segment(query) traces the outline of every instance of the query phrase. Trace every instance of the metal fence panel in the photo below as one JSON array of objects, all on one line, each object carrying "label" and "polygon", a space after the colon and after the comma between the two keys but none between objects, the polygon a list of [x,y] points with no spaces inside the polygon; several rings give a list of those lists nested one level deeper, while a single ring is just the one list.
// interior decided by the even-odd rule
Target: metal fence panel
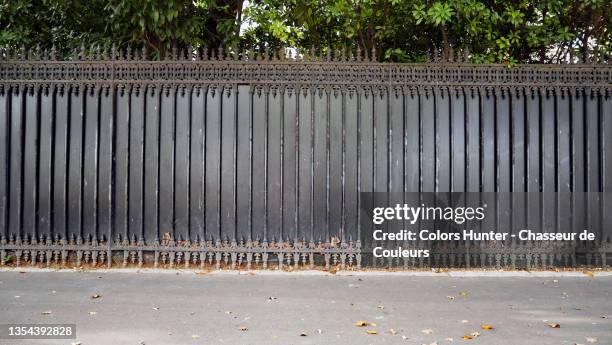
[{"label": "metal fence panel", "polygon": [[[10,252],[16,263],[61,263],[74,259],[78,264],[159,265],[210,265],[217,267],[348,265],[359,267],[373,242],[364,207],[380,201],[418,203],[410,194],[361,194],[371,192],[533,192],[494,200],[495,215],[478,226],[480,230],[492,228],[504,231],[540,224],[554,232],[579,231],[583,213],[599,231],[597,244],[576,249],[575,255],[585,255],[594,263],[606,265],[610,250],[610,201],[607,193],[592,201],[577,193],[566,199],[550,192],[612,192],[612,68],[606,65],[529,66],[474,65],[461,63],[383,64],[371,61],[269,60],[227,58],[155,61],[120,58],[107,60],[91,57],[68,61],[1,59],[0,64],[0,245],[3,259]],[[436,254],[468,268],[476,261],[448,250]],[[487,266],[496,255],[512,255],[506,247],[485,254]],[[547,261],[544,256],[527,260],[532,266]],[[404,265],[434,264],[413,259]],[[582,213],[574,208],[594,204]],[[529,255],[546,255],[553,252],[544,250]],[[392,260],[383,264],[403,264]]]}]

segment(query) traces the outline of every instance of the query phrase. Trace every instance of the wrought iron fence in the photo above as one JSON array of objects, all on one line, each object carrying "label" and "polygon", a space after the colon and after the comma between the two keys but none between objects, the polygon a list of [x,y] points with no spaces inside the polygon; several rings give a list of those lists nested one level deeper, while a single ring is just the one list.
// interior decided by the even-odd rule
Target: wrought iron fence
[{"label": "wrought iron fence", "polygon": [[[479,65],[461,62],[409,64],[380,63],[362,58],[361,54],[318,57],[314,54],[294,58],[221,51],[171,55],[167,61],[148,61],[138,51],[81,52],[68,61],[55,61],[53,51],[1,52],[0,70],[0,250],[3,263],[28,264],[125,265],[243,267],[360,267],[368,249],[360,225],[361,192],[612,192],[612,67],[606,64],[566,65]],[[569,263],[576,266],[576,255],[583,255],[589,264],[605,266],[610,252],[610,228],[606,228],[595,245],[572,247],[557,258],[550,249],[530,242],[517,244],[487,243],[472,252],[452,244],[439,246],[431,259],[391,261],[382,264],[424,266],[461,262],[461,266],[496,266],[513,265],[540,266]],[[609,201],[604,201],[600,214],[609,223]]]}]

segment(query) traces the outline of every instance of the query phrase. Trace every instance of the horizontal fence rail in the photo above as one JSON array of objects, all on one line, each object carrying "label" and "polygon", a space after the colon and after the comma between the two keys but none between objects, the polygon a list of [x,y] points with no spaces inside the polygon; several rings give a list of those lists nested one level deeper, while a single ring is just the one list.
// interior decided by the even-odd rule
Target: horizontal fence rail
[{"label": "horizontal fence rail", "polygon": [[[435,259],[380,262],[366,258],[372,244],[362,230],[362,192],[612,192],[612,67],[605,65],[522,65],[514,67],[460,63],[386,64],[369,61],[233,59],[217,58],[152,61],[84,56],[76,61],[57,61],[40,57],[0,59],[0,262],[22,264],[131,265],[223,267],[359,267],[367,265],[440,266]],[[568,261],[549,257],[553,249],[526,242],[505,246],[501,243],[489,244],[478,253],[461,252],[461,266],[503,266],[498,257],[519,249],[526,266],[567,265]],[[603,224],[596,243],[567,252],[576,266],[575,255],[585,256],[588,264],[606,266],[611,252],[610,200],[604,200],[597,216]],[[436,254],[456,258],[457,248],[440,247]],[[549,229],[561,232],[565,224],[556,220]]]}]

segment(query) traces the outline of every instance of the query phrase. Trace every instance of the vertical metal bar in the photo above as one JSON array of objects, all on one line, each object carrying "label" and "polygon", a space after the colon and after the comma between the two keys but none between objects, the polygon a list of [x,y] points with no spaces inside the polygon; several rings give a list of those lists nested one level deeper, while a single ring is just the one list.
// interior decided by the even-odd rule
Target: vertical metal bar
[{"label": "vertical metal bar", "polygon": [[113,145],[114,123],[114,110],[115,90],[114,86],[107,86],[102,86],[100,106],[99,138],[98,183],[98,228],[100,236],[104,238],[110,244],[112,240],[113,212]]},{"label": "vertical metal bar", "polygon": [[297,224],[296,219],[297,209],[296,205],[297,197],[297,190],[299,182],[296,177],[297,171],[297,154],[298,144],[297,140],[298,122],[299,121],[298,114],[297,101],[299,89],[293,87],[285,89],[283,93],[283,129],[283,150],[282,159],[283,165],[282,184],[283,216],[282,223],[283,235],[286,240],[297,240]]},{"label": "vertical metal bar", "polygon": [[9,98],[11,97],[12,91],[8,86],[0,86],[0,242],[5,243],[8,239],[8,226],[7,222],[8,206],[8,198],[9,156],[9,150],[10,144],[9,140],[10,128],[11,125],[9,121],[11,112],[10,111],[10,106]]},{"label": "vertical metal bar", "polygon": [[159,159],[159,230],[161,239],[166,241],[170,238],[175,239],[174,214],[174,172],[175,158],[174,153],[175,133],[176,86],[164,85],[161,90],[160,134]]},{"label": "vertical metal bar", "polygon": [[77,86],[72,86],[70,101],[69,146],[68,175],[68,228],[70,239],[76,237],[77,243],[83,240],[82,225],[82,195],[83,151],[83,126],[85,90],[82,84]]},{"label": "vertical metal bar", "polygon": [[237,230],[241,237],[248,241],[252,240],[250,228],[250,214],[251,200],[250,193],[251,185],[250,181],[251,171],[250,148],[251,96],[251,88],[247,85],[239,85],[237,89],[237,99],[236,122],[237,132],[236,143],[237,157],[236,161],[237,179],[237,193],[236,198],[237,202],[236,209],[236,224]]},{"label": "vertical metal bar", "polygon": [[204,172],[205,164],[205,149],[204,145],[205,139],[205,122],[206,92],[201,86],[197,86],[192,93],[191,123],[190,144],[190,199],[190,222],[190,234],[197,236],[196,240],[201,241],[205,240],[204,234],[205,190],[204,192],[205,180]]},{"label": "vertical metal bar", "polygon": [[117,95],[116,120],[117,125],[115,135],[115,165],[114,174],[115,178],[114,199],[115,204],[114,211],[114,225],[116,240],[129,241],[128,234],[128,160],[129,138],[130,114],[130,94],[131,90],[126,85],[120,85]]},{"label": "vertical metal bar", "polygon": [[24,111],[23,107],[24,101],[24,89],[20,86],[12,87],[11,108],[10,150],[9,177],[9,232],[12,238],[14,236],[21,239],[22,231],[22,183],[23,161],[22,150],[24,127]]},{"label": "vertical metal bar", "polygon": [[344,235],[342,218],[344,209],[343,200],[343,110],[343,94],[339,89],[334,89],[329,96],[329,110],[328,115],[329,127],[328,134],[329,138],[328,159],[328,199],[329,205],[328,209],[329,217],[328,223],[329,237],[339,240],[344,240],[343,235]]},{"label": "vertical metal bar", "polygon": [[541,229],[541,193],[541,175],[540,164],[541,158],[540,142],[541,138],[540,119],[540,94],[538,89],[532,90],[527,97],[527,140],[528,144],[527,161],[527,192],[529,192],[527,203],[527,212],[528,221],[527,225],[532,230],[537,231]]},{"label": "vertical metal bar", "polygon": [[159,217],[158,213],[159,203],[159,168],[160,118],[160,89],[156,86],[149,86],[144,92],[145,100],[145,108],[144,159],[144,225],[145,241],[149,244],[159,244]]},{"label": "vertical metal bar", "polygon": [[236,231],[235,227],[236,209],[234,204],[235,198],[235,159],[234,155],[235,145],[235,140],[236,92],[236,88],[229,85],[224,87],[222,97],[221,152],[221,214],[221,223],[222,237],[236,240]]},{"label": "vertical metal bar", "polygon": [[144,139],[144,126],[146,89],[142,90],[140,85],[132,87],[130,106],[129,147],[129,187],[128,191],[129,211],[129,230],[130,240],[137,240],[139,244],[144,241],[143,234],[143,208],[144,204],[143,199],[144,194],[143,185],[144,178],[143,174],[144,170],[144,149],[143,145]]},{"label": "vertical metal bar", "polygon": [[175,163],[174,210],[174,225],[176,238],[179,242],[191,240],[189,230],[189,166],[190,154],[189,150],[191,113],[191,86],[179,86],[176,98],[176,111],[175,154]]},{"label": "vertical metal bar", "polygon": [[[601,171],[602,177],[602,184],[601,189],[603,193],[602,210],[610,210],[612,206],[612,96],[609,91],[607,95],[602,94],[601,105],[601,117],[602,121],[601,128],[602,145],[601,143],[602,157],[602,167]],[[612,212],[604,211],[602,229],[605,232],[602,237],[601,240],[608,243],[612,240]],[[603,263],[605,267],[608,263]]]},{"label": "vertical metal bar", "polygon": [[253,128],[252,165],[253,207],[252,211],[253,213],[252,226],[254,239],[267,240],[265,228],[266,226],[266,146],[267,125],[266,120],[266,93],[263,87],[256,87],[253,97],[253,120],[252,124]]},{"label": "vertical metal bar", "polygon": [[311,215],[313,211],[311,207],[312,180],[311,171],[312,153],[311,149],[312,145],[312,138],[311,134],[312,128],[311,116],[312,112],[312,99],[314,90],[305,88],[299,90],[298,100],[298,122],[299,120],[298,139],[298,175],[299,179],[298,190],[298,238],[308,241],[314,241],[310,234],[311,224]]},{"label": "vertical metal bar", "polygon": [[221,90],[216,86],[211,86],[208,90],[206,109],[206,139],[205,143],[206,149],[206,165],[205,169],[206,179],[206,183],[205,187],[206,193],[206,199],[205,203],[206,207],[205,213],[206,223],[206,237],[214,241],[221,241],[219,211],[219,203],[220,197],[218,193],[220,158],[220,154],[219,149],[220,145],[221,107]]},{"label": "vertical metal bar", "polygon": [[451,164],[452,160],[451,153],[451,143],[450,139],[451,135],[449,108],[450,109],[449,91],[445,88],[436,88],[435,93],[435,122],[435,132],[436,170],[437,174],[436,189],[439,192],[451,192]]},{"label": "vertical metal bar", "polygon": [[282,167],[281,154],[281,119],[282,95],[278,89],[274,87],[269,92],[267,96],[268,109],[267,110],[267,118],[268,124],[266,129],[268,137],[267,148],[267,182],[266,180],[268,217],[267,222],[267,237],[278,241],[282,239],[281,234],[281,229],[282,221],[281,217],[282,203],[282,193],[281,186],[282,180],[281,171]]},{"label": "vertical metal bar", "polygon": [[580,231],[585,227],[586,203],[585,192],[587,191],[586,184],[586,164],[585,129],[585,94],[583,90],[578,89],[571,92],[571,133],[572,131],[571,140],[572,159],[571,166],[572,169],[571,178],[573,196],[572,203],[572,232]]},{"label": "vertical metal bar", "polygon": [[481,126],[480,121],[480,108],[479,103],[480,94],[477,89],[470,88],[466,96],[467,136],[467,192],[479,192],[480,190],[481,171],[480,162],[480,130]]},{"label": "vertical metal bar", "polygon": [[556,232],[556,210],[557,204],[555,201],[557,183],[556,158],[556,117],[554,104],[556,95],[550,90],[546,90],[542,96],[542,131],[542,150],[541,154],[542,156],[542,191],[544,192],[542,196],[543,226],[543,230],[547,232]]},{"label": "vertical metal bar", "polygon": [[525,130],[526,125],[525,118],[525,94],[523,89],[517,88],[509,95],[511,104],[511,122],[512,132],[511,136],[512,164],[512,177],[511,182],[512,190],[512,212],[513,218],[512,229],[525,228],[526,224],[526,196],[524,192],[526,192],[526,154],[527,148]]},{"label": "vertical metal bar", "polygon": [[433,90],[425,89],[420,91],[421,113],[422,111],[421,121],[422,150],[421,159],[421,192],[436,192],[436,179],[437,173],[436,168],[435,145],[435,131],[434,94]]},{"label": "vertical metal bar", "polygon": [[465,115],[465,96],[463,88],[453,88],[450,93],[451,111],[450,119],[451,125],[451,140],[452,144],[451,161],[451,191],[456,192],[464,192],[466,189],[466,152],[465,129],[466,118]]},{"label": "vertical metal bar", "polygon": [[25,237],[30,237],[34,240],[38,240],[36,228],[37,200],[37,173],[38,153],[39,91],[39,86],[29,86],[26,91],[25,102],[25,134],[24,151],[23,174],[23,228]]},{"label": "vertical metal bar", "polygon": [[370,248],[373,240],[371,236],[373,227],[370,211],[373,207],[374,177],[374,115],[374,94],[370,87],[363,87],[360,91],[359,99],[360,117],[359,131],[360,139],[359,143],[360,147],[360,209],[360,239],[364,248]]},{"label": "vertical metal bar", "polygon": [[86,95],[85,97],[86,109],[84,121],[85,142],[84,149],[83,184],[83,231],[86,241],[90,238],[94,240],[98,240],[97,225],[97,203],[98,141],[98,126],[100,107],[100,102],[99,87],[95,86],[90,86],[84,91]]},{"label": "vertical metal bar", "polygon": [[359,103],[358,93],[353,89],[346,91],[344,98],[345,107],[344,112],[344,163],[344,203],[345,207],[344,218],[344,232],[346,237],[353,241],[359,240],[358,227],[359,227],[358,220],[359,207],[358,203],[359,193],[359,175],[358,177],[359,161],[358,153],[359,139],[358,133],[359,129],[359,116],[358,101]]},{"label": "vertical metal bar", "polygon": [[54,138],[54,150],[53,159],[54,163],[53,172],[53,233],[63,241],[67,241],[67,221],[66,217],[67,213],[66,201],[67,191],[67,168],[68,146],[68,129],[69,99],[70,89],[66,86],[61,84],[57,86],[56,99],[56,118]]},{"label": "vertical metal bar", "polygon": [[317,88],[314,97],[314,120],[313,137],[314,153],[313,160],[314,164],[313,169],[313,178],[314,182],[313,191],[313,198],[314,202],[313,207],[314,231],[316,241],[328,241],[327,216],[327,163],[327,124],[329,91],[322,88]]},{"label": "vertical metal bar", "polygon": [[[53,140],[54,104],[55,93],[54,86],[43,86],[41,93],[39,152],[39,165],[38,184],[39,188],[38,209],[37,225],[39,234],[43,235],[45,239],[52,240],[51,221],[51,215],[52,205],[51,201],[52,195]],[[0,162],[2,161],[0,156]]]},{"label": "vertical metal bar", "polygon": [[598,240],[601,239],[601,214],[599,193],[601,192],[600,175],[600,141],[599,137],[600,133],[599,102],[599,90],[588,90],[585,101],[586,105],[585,115],[586,145],[586,158],[587,178],[588,204],[587,208],[588,212],[588,225],[591,232],[595,233]]},{"label": "vertical metal bar", "polygon": [[511,194],[512,153],[511,144],[511,128],[512,130],[510,115],[510,95],[506,89],[498,89],[495,95],[496,115],[496,135],[497,141],[496,154],[497,167],[496,165],[497,175],[497,217],[496,232],[507,233],[512,231],[511,223],[512,219],[511,215],[512,211]]},{"label": "vertical metal bar", "polygon": [[558,208],[557,218],[558,232],[572,232],[570,224],[572,224],[571,209],[571,197],[569,193],[571,190],[571,172],[570,168],[571,160],[571,154],[570,141],[571,137],[570,108],[570,95],[568,95],[566,90],[561,91],[557,90],[556,100],[557,130],[555,134],[557,138],[557,192],[559,192],[557,204]]}]

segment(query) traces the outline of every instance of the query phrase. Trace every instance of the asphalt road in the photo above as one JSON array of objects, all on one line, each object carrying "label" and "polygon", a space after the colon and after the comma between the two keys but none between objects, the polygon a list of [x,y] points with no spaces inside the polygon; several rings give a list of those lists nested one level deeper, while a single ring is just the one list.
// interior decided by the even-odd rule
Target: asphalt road
[{"label": "asphalt road", "polygon": [[[101,344],[227,344],[236,345],[259,344],[322,344],[438,344],[532,344],[536,345],[612,344],[612,276],[510,277],[444,277],[379,275],[333,276],[287,274],[269,275],[258,274],[128,273],[104,272],[13,272],[0,272],[0,324],[15,323],[73,323],[77,325],[77,338],[72,340],[0,340],[0,344]],[[462,338],[475,332],[480,333],[471,340]],[[360,320],[369,325],[362,327],[355,326]],[[482,325],[491,325],[493,330],[483,330]],[[560,328],[553,328],[548,324],[558,324]]]}]

